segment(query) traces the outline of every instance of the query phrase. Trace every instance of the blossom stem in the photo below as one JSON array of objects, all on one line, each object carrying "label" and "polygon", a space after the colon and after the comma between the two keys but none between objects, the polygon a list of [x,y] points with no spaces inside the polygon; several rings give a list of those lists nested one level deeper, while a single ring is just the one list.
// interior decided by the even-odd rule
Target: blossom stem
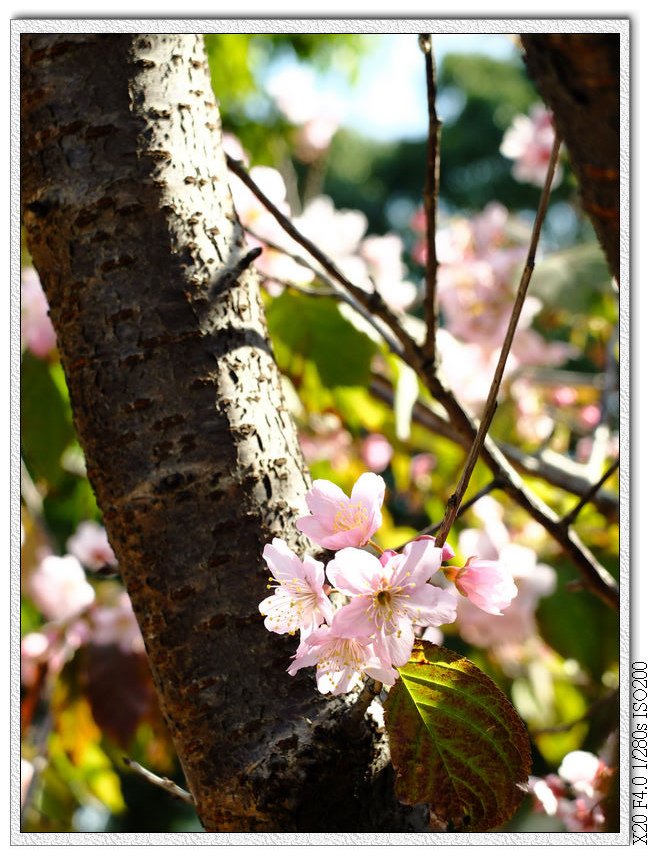
[{"label": "blossom stem", "polygon": [[423,350],[424,359],[433,362],[435,368],[437,318],[436,290],[438,263],[436,247],[437,209],[440,176],[439,153],[441,124],[436,111],[436,97],[437,93],[436,68],[432,45],[432,38],[430,34],[419,34],[419,45],[424,55],[427,91],[427,101],[429,122],[427,156],[427,168],[424,195],[427,252],[425,284],[425,304],[426,335]]},{"label": "blossom stem", "polygon": [[194,799],[191,793],[175,784],[174,782],[167,778],[158,776],[135,761],[125,756],[122,759],[125,765],[154,785],[159,787],[189,804],[194,804]]},{"label": "blossom stem", "polygon": [[535,258],[543,221],[548,207],[553,176],[558,159],[561,141],[557,133],[554,141],[545,183],[540,200],[531,237],[527,260],[520,281],[509,323],[484,410],[483,416],[467,458],[461,477],[454,492],[449,499],[440,531],[436,537],[436,545],[442,547],[455,520],[497,407],[497,397],[508,357],[535,264]]},{"label": "blossom stem", "polygon": [[380,546],[371,539],[367,541],[367,545],[372,547],[380,556],[383,555],[384,551]]}]

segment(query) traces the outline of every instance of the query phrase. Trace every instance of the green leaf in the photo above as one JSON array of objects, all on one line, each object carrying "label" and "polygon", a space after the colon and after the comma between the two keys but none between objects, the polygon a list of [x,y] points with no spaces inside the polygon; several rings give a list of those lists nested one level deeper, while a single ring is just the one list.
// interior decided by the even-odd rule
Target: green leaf
[{"label": "green leaf", "polygon": [[598,598],[586,591],[572,591],[566,587],[575,580],[575,573],[572,567],[554,563],[558,576],[558,587],[555,593],[541,599],[536,614],[540,632],[544,640],[565,659],[573,658],[597,683],[606,670],[617,664],[619,655],[619,621],[617,612],[604,605]]},{"label": "green leaf", "polygon": [[359,332],[339,311],[337,302],[330,298],[308,297],[285,292],[270,304],[267,313],[268,324],[278,362],[282,369],[288,369],[296,355],[313,361],[324,387],[365,385],[368,381],[371,361],[376,349],[372,341],[366,335]]},{"label": "green leaf", "polygon": [[559,307],[572,312],[588,313],[604,294],[612,293],[612,281],[604,255],[597,243],[585,243],[571,248],[550,254],[537,263],[530,285],[530,293],[542,299],[546,305]]},{"label": "green leaf", "polygon": [[62,390],[64,386],[59,365],[51,365],[25,352],[22,359],[21,372],[21,439],[22,453],[31,476],[35,482],[44,478],[50,488],[58,486],[65,474],[61,464],[61,457],[65,449],[74,439],[74,432],[70,415],[70,408]]},{"label": "green leaf", "polygon": [[531,767],[530,745],[523,723],[505,696],[490,679],[469,661],[445,648],[416,641],[410,661],[399,670],[400,679],[392,688],[385,706],[385,719],[396,776],[395,789],[397,799],[406,804],[428,803],[436,817],[452,830],[483,831],[500,826],[512,816],[524,796],[524,789]]}]

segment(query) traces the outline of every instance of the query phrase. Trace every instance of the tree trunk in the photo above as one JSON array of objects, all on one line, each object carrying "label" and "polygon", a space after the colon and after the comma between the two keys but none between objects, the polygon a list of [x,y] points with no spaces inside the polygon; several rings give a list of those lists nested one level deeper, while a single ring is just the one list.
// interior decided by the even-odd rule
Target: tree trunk
[{"label": "tree trunk", "polygon": [[620,38],[618,34],[558,34],[525,34],[521,36],[527,67],[541,95],[554,114],[557,129],[567,147],[573,169],[579,181],[583,208],[590,218],[607,259],[611,273],[619,283],[620,276]]},{"label": "tree trunk", "polygon": [[307,671],[292,679],[285,673],[297,639],[266,634],[257,605],[267,593],[262,545],[276,535],[302,550],[293,522],[307,488],[308,478],[268,341],[256,275],[242,266],[243,236],[233,211],[219,135],[219,121],[200,36],[51,34],[22,36],[22,206],[29,247],[48,297],[87,470],[142,631],[160,701],[203,824],[209,831],[355,831],[423,829],[423,809],[404,809],[393,800],[390,769],[371,772],[371,765],[381,767],[372,730],[350,711],[351,698],[323,699]]}]

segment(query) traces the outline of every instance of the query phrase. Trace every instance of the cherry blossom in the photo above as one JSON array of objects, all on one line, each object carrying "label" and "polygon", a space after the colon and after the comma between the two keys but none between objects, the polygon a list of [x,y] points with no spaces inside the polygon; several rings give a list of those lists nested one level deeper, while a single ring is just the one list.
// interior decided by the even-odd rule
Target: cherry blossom
[{"label": "cherry blossom", "polygon": [[[532,107],[528,115],[517,115],[504,136],[500,149],[502,155],[515,161],[512,172],[516,180],[543,187],[545,180],[555,135],[551,113],[541,103]],[[555,173],[552,186],[556,187],[560,183],[562,176],[561,168],[557,167]]]},{"label": "cherry blossom", "polygon": [[23,268],[21,275],[21,344],[37,357],[45,358],[52,352],[56,345],[56,335],[48,313],[49,306],[37,273],[33,267]]},{"label": "cherry blossom", "polygon": [[445,576],[453,581],[460,593],[482,610],[493,615],[503,615],[502,611],[508,607],[513,599],[517,594],[517,589],[511,575],[500,562],[481,559],[472,555],[467,561],[465,565],[460,568],[450,566],[445,569]]},{"label": "cherry blossom", "polygon": [[46,666],[48,675],[52,677],[56,677],[80,647],[88,642],[90,635],[88,623],[83,619],[76,619],[63,624],[59,622],[48,623],[39,631],[35,631],[25,635],[21,642],[21,682],[26,687],[31,687],[37,683],[40,667]]},{"label": "cherry blossom", "polygon": [[318,419],[318,423],[311,424],[314,428],[313,432],[305,430],[299,431],[299,441],[301,449],[306,460],[310,464],[319,461],[326,461],[335,469],[339,469],[345,466],[349,461],[352,448],[352,437],[349,432],[342,427],[338,418],[332,415],[327,415]]},{"label": "cherry blossom", "polygon": [[145,649],[142,635],[133,611],[130,599],[126,591],[121,589],[111,605],[104,603],[91,609],[89,615],[91,627],[91,641],[97,645],[117,645],[124,654],[134,653],[144,653]]},{"label": "cherry blossom", "polygon": [[354,485],[349,498],[338,486],[327,480],[316,480],[312,488],[306,495],[306,502],[311,511],[311,515],[300,517],[296,523],[299,530],[326,549],[340,550],[346,547],[364,547],[382,522],[381,508],[385,492],[385,483],[381,477],[373,473],[363,473]]},{"label": "cherry blossom", "polygon": [[68,552],[75,556],[88,570],[99,571],[104,567],[117,568],[117,560],[108,540],[105,528],[92,521],[81,521],[77,527],[76,531],[68,540],[66,546]]},{"label": "cherry blossom", "polygon": [[362,212],[350,209],[336,209],[331,198],[322,195],[315,197],[308,202],[302,213],[293,220],[295,227],[305,236],[317,244],[321,251],[334,261],[348,279],[355,283],[360,284],[368,281],[367,267],[357,253],[361,240],[367,229],[367,218]]},{"label": "cherry blossom", "polygon": [[264,547],[263,555],[277,585],[273,594],[260,603],[259,610],[265,617],[264,623],[268,630],[279,634],[294,633],[300,629],[303,636],[308,635],[324,622],[331,622],[333,615],[333,608],[323,588],[325,575],[323,564],[307,555],[302,562],[282,539],[276,538]]},{"label": "cherry blossom", "polygon": [[[448,330],[440,328],[437,339],[440,350],[441,371],[449,386],[463,402],[476,412],[480,411],[488,395],[501,349],[489,349],[474,343],[464,343],[454,337]],[[510,376],[518,366],[516,359],[510,354],[506,363],[504,378]]]},{"label": "cherry blossom", "polygon": [[602,806],[602,800],[607,794],[611,782],[612,770],[598,757],[591,752],[581,751],[573,751],[565,756],[556,774],[549,774],[545,778],[529,777],[528,788],[534,798],[536,808],[562,821],[569,832],[585,832],[602,831],[605,823],[605,816]]},{"label": "cherry blossom", "polygon": [[333,137],[340,125],[338,118],[333,116],[318,116],[307,120],[297,133],[295,141],[296,149],[296,154],[301,161],[308,163],[314,161],[324,154],[329,148]]},{"label": "cherry blossom", "polygon": [[390,665],[378,658],[370,638],[366,636],[350,636],[342,625],[340,610],[334,618],[331,626],[323,625],[301,642],[293,661],[288,669],[289,675],[295,675],[299,669],[316,665],[316,674],[317,686],[320,693],[343,694],[353,689],[361,680],[362,674],[367,674],[386,685],[393,685],[397,675]]},{"label": "cherry blossom", "polygon": [[393,448],[385,436],[378,433],[372,433],[363,440],[361,447],[361,457],[369,469],[373,472],[380,472],[385,470],[389,464],[394,452]]},{"label": "cherry blossom", "polygon": [[591,752],[577,750],[571,752],[564,757],[558,771],[558,775],[566,782],[572,786],[575,791],[590,798],[594,797],[599,775],[604,767],[603,761]]},{"label": "cherry blossom", "polygon": [[[485,496],[473,505],[472,511],[483,523],[482,528],[465,529],[459,533],[459,551],[466,559],[475,556],[481,559],[497,561],[512,575],[518,592],[500,617],[486,612],[464,597],[459,598],[456,623],[461,637],[467,642],[479,647],[503,647],[520,644],[537,634],[535,612],[540,598],[553,592],[556,584],[556,573],[550,566],[538,563],[535,550],[521,543],[513,542],[510,532],[503,521],[504,509],[494,498]],[[517,537],[526,543],[534,543],[535,537]]]},{"label": "cherry blossom", "polygon": [[[441,547],[442,555],[442,561],[445,562],[455,557],[455,551],[449,542],[445,541]],[[423,534],[416,537],[414,541],[425,540],[432,541],[435,545],[436,538],[435,536]]]},{"label": "cherry blossom", "polygon": [[379,658],[398,666],[405,664],[410,656],[414,641],[413,625],[439,625],[453,621],[456,614],[456,599],[451,592],[429,585],[427,581],[439,570],[442,562],[442,550],[429,540],[423,539],[406,545],[403,553],[392,556],[383,562],[369,553],[356,549],[346,549],[339,551],[327,567],[327,577],[336,589],[350,598],[350,603],[337,612],[337,619],[340,630],[351,635],[373,637]]},{"label": "cherry blossom", "polygon": [[406,269],[402,261],[403,245],[401,238],[394,234],[389,233],[383,236],[369,236],[363,239],[359,248],[360,254],[368,268],[368,276],[372,280],[371,284],[383,298],[389,307],[397,311],[404,311],[414,303],[417,297],[417,288],[413,283],[404,279]]},{"label": "cherry blossom", "polygon": [[94,589],[89,583],[78,559],[72,555],[59,556],[49,555],[44,558],[37,569],[29,577],[28,584],[30,595],[43,614],[50,620],[67,620],[78,615],[92,603],[95,597]]},{"label": "cherry blossom", "polygon": [[427,453],[420,453],[413,456],[410,463],[410,476],[417,488],[426,489],[430,487],[430,477],[437,464],[437,460],[434,455]]}]

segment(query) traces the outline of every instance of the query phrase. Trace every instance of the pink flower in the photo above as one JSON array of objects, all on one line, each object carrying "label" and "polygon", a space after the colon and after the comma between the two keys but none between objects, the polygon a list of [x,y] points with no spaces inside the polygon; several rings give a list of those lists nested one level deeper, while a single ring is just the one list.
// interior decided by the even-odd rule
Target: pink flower
[{"label": "pink flower", "polygon": [[[512,173],[516,180],[533,184],[542,187],[544,183],[554,140],[554,132],[551,113],[539,103],[531,108],[529,116],[517,115],[506,132],[500,148],[501,154],[507,158],[515,160]],[[562,173],[558,167],[555,173],[552,186],[557,186],[561,179]]]},{"label": "pink flower", "polygon": [[305,667],[316,665],[317,686],[320,693],[342,694],[352,690],[359,682],[364,673],[387,685],[392,685],[397,677],[395,671],[377,656],[369,637],[351,636],[340,629],[340,610],[330,626],[324,625],[301,642],[294,660],[288,669],[289,675],[295,675],[298,670]]},{"label": "pink flower", "polygon": [[21,342],[31,353],[40,358],[45,358],[52,352],[56,345],[56,335],[48,313],[49,307],[46,297],[41,286],[37,272],[33,267],[22,269],[21,278]]},{"label": "pink flower", "polygon": [[60,557],[51,555],[45,557],[37,569],[31,576],[28,583],[31,597],[44,615],[51,620],[69,619],[78,615],[92,603],[95,597],[94,589],[88,582],[79,561],[71,554]]},{"label": "pink flower", "polygon": [[365,463],[372,472],[381,472],[388,466],[393,455],[393,448],[385,436],[378,433],[372,433],[365,438],[361,446],[361,457]]},{"label": "pink flower", "polygon": [[406,269],[402,261],[403,245],[401,238],[394,234],[387,234],[383,236],[368,236],[360,243],[360,253],[368,269],[368,275],[372,279],[372,283],[389,307],[397,311],[403,311],[413,304],[417,296],[417,289],[414,284],[404,279]]},{"label": "pink flower", "polygon": [[365,551],[354,549],[340,550],[326,568],[328,579],[341,593],[350,597],[350,603],[337,612],[337,622],[342,633],[362,637],[371,637],[374,641],[378,656],[386,663],[402,666],[409,659],[414,643],[413,625],[438,625],[454,621],[456,613],[456,598],[452,593],[431,585],[427,582],[440,568],[442,561],[442,551],[429,540],[419,540],[406,545],[403,553],[392,556],[383,562]]},{"label": "pink flower", "polygon": [[591,752],[577,750],[569,753],[564,757],[558,771],[558,775],[566,782],[571,785],[576,793],[582,794],[589,798],[593,798],[596,790],[598,777],[604,766],[603,762]]},{"label": "pink flower", "polygon": [[410,465],[410,475],[415,484],[420,487],[425,487],[430,480],[430,476],[437,464],[436,457],[428,453],[419,453],[412,457]]},{"label": "pink flower", "polygon": [[382,478],[372,473],[363,473],[354,485],[349,499],[339,487],[327,480],[317,480],[306,496],[306,501],[311,511],[311,515],[299,518],[296,523],[298,529],[311,539],[327,549],[338,550],[348,547],[364,547],[382,522],[381,508],[385,491],[385,484]]},{"label": "pink flower", "polygon": [[460,593],[485,612],[495,615],[502,615],[502,610],[508,607],[513,599],[517,594],[517,589],[512,576],[499,561],[484,560],[472,555],[462,568],[446,567],[445,575],[454,582]]},{"label": "pink flower", "polygon": [[124,654],[135,653],[144,653],[145,649],[142,635],[133,611],[130,599],[126,591],[121,590],[113,605],[98,605],[91,610],[90,615],[92,626],[91,641],[97,645],[106,645],[115,644]]},{"label": "pink flower", "polygon": [[[454,558],[455,552],[452,546],[445,540],[441,549],[442,551],[442,561],[444,562]],[[422,540],[427,540],[431,541],[435,543],[437,537],[429,535],[420,535],[414,539],[415,541]]]},{"label": "pink flower", "polygon": [[87,623],[82,619],[76,619],[62,627],[60,623],[48,623],[39,631],[29,633],[21,640],[21,682],[26,687],[31,687],[36,684],[39,674],[39,667],[46,666],[48,675],[53,678],[57,676],[65,665],[82,645],[88,642],[89,636],[89,629]]},{"label": "pink flower", "polygon": [[559,786],[548,782],[552,776],[548,776],[544,779],[533,776],[530,776],[528,783],[529,792],[536,798],[535,806],[536,810],[540,809],[550,816],[555,816],[558,809],[559,798],[563,795],[564,789],[560,780]]},{"label": "pink flower", "polygon": [[108,540],[105,528],[92,521],[84,521],[79,524],[75,533],[68,540],[66,545],[68,552],[77,557],[84,566],[93,571],[98,571],[107,566],[114,568],[117,567],[117,560]]},{"label": "pink flower", "polygon": [[299,129],[296,140],[296,155],[304,162],[312,162],[325,153],[330,146],[333,137],[340,125],[338,118],[331,116],[318,116],[310,119]]},{"label": "pink flower", "polygon": [[600,408],[596,405],[588,405],[581,409],[579,413],[580,418],[587,427],[594,427],[599,423],[601,416]]},{"label": "pink flower", "polygon": [[333,615],[333,607],[323,588],[325,575],[323,564],[306,555],[303,563],[282,539],[277,538],[265,546],[263,556],[277,583],[274,593],[259,604],[259,610],[265,617],[264,623],[268,630],[279,634],[294,633],[300,629],[303,636],[307,636],[325,621],[331,622]]},{"label": "pink flower", "polygon": [[605,821],[605,816],[602,806],[602,798],[607,795],[611,782],[612,772],[602,760],[592,753],[583,751],[572,751],[564,757],[557,774],[548,775],[542,779],[530,776],[528,786],[529,790],[535,797],[539,804],[547,814],[555,816],[562,821],[569,832],[585,832],[602,831]]},{"label": "pink flower", "polygon": [[318,461],[327,461],[334,470],[344,468],[349,463],[352,440],[350,433],[339,426],[328,428],[318,429],[313,433],[305,431],[299,432],[299,441],[301,449],[308,465]]}]

